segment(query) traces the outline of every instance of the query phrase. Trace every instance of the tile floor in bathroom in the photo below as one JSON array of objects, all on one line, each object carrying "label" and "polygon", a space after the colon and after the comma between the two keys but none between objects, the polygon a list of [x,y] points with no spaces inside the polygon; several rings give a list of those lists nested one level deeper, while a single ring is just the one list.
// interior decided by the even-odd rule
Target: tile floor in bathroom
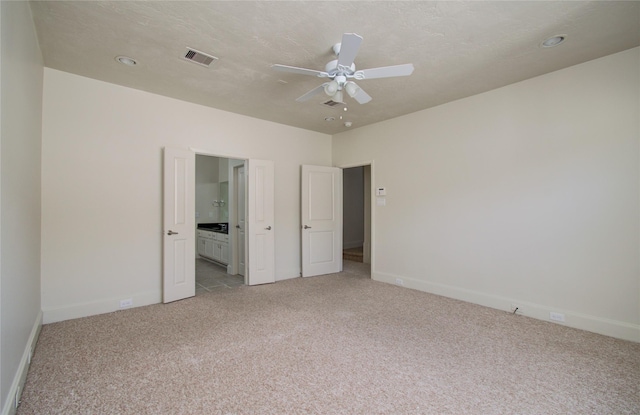
[{"label": "tile floor in bathroom", "polygon": [[198,258],[195,265],[196,271],[196,295],[197,295],[218,290],[225,290],[244,285],[244,277],[240,275],[231,275],[226,273],[226,268],[206,260]]},{"label": "tile floor in bathroom", "polygon": [[[196,295],[202,294],[219,290],[227,290],[244,285],[244,277],[239,275],[231,275],[226,273],[226,267],[221,266],[212,262],[198,258],[195,265],[196,271]],[[343,272],[351,274],[356,274],[370,278],[370,264],[365,264],[361,262],[347,260],[343,260]]]}]

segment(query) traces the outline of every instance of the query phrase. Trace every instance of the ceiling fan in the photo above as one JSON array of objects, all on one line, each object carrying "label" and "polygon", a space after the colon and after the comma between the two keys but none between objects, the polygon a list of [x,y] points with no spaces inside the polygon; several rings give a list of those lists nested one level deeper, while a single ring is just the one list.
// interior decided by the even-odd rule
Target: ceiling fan
[{"label": "ceiling fan", "polygon": [[299,102],[304,102],[321,92],[331,97],[335,103],[343,103],[343,91],[362,105],[373,99],[351,79],[362,80],[411,75],[414,69],[413,64],[406,64],[360,70],[356,70],[354,62],[363,38],[355,33],[344,33],[341,42],[333,45],[333,50],[338,58],[326,64],[324,71],[301,68],[276,64],[272,65],[273,70],[331,79],[296,99]]}]

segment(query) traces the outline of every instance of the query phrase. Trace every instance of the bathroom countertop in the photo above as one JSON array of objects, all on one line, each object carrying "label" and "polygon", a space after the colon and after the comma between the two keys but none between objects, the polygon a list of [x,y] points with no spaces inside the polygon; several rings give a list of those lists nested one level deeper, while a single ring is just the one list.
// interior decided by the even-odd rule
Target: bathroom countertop
[{"label": "bathroom countertop", "polygon": [[197,225],[197,229],[211,231],[215,232],[220,233],[228,234],[228,223],[201,223]]}]

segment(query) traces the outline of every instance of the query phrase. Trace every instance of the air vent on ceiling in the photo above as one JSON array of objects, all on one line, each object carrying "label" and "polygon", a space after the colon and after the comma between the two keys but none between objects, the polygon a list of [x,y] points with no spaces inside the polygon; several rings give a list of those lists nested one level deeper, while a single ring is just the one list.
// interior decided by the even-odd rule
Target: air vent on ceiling
[{"label": "air vent on ceiling", "polygon": [[202,52],[191,48],[187,48],[187,52],[184,57],[184,59],[203,66],[208,67],[218,58],[215,57]]},{"label": "air vent on ceiling", "polygon": [[331,100],[324,102],[323,105],[331,107],[334,107],[345,106],[345,103],[341,102],[333,101],[334,100]]}]

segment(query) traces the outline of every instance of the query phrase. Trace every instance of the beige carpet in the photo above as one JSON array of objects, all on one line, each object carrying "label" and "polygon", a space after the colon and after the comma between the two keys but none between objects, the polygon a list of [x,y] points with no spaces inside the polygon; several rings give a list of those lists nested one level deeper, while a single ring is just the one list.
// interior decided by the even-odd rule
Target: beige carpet
[{"label": "beige carpet", "polygon": [[374,281],[362,276],[366,265],[347,262],[345,273],[285,281],[265,286],[241,287],[205,294],[168,305],[155,305],[43,326],[18,414],[31,414],[640,414],[640,345]]}]

